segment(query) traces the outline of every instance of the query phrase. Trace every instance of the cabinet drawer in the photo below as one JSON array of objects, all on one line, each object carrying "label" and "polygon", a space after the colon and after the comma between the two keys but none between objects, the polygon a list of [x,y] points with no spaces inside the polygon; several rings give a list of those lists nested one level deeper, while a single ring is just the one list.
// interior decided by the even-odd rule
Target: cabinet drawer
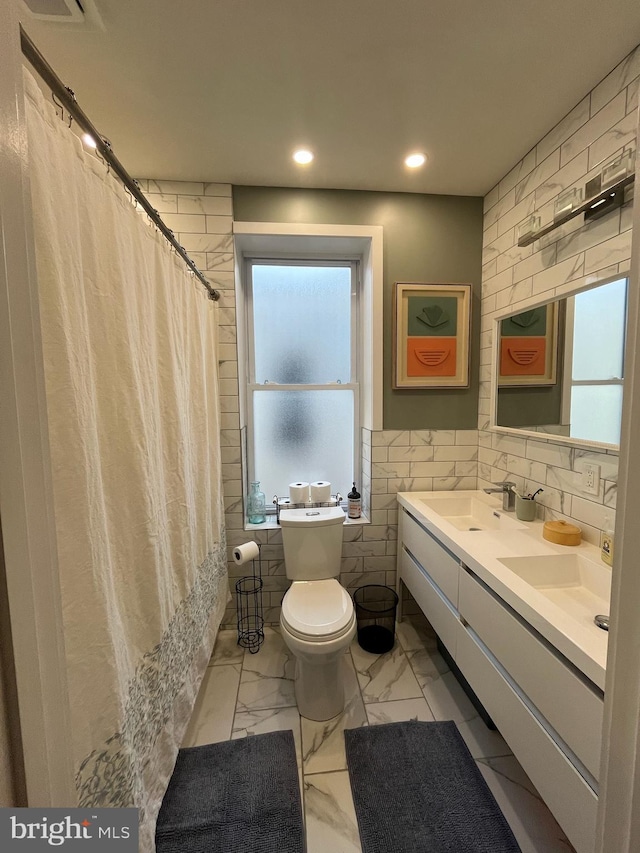
[{"label": "cabinet drawer", "polygon": [[441,593],[407,551],[403,548],[401,552],[401,578],[412,594],[417,603],[452,656],[455,657],[456,643],[459,624],[457,614]]},{"label": "cabinet drawer", "polygon": [[466,629],[461,624],[457,646],[457,662],[465,676],[559,823],[578,853],[594,853],[597,797],[507,682]]},{"label": "cabinet drawer", "polygon": [[472,576],[462,569],[459,586],[459,609],[461,615],[500,662],[523,692],[584,765],[591,775],[597,779],[599,772],[603,718],[603,698],[579,675]]},{"label": "cabinet drawer", "polygon": [[456,607],[458,603],[458,587],[459,561],[447,550],[409,514],[403,511],[402,532],[403,543],[406,547],[435,582],[450,602]]}]

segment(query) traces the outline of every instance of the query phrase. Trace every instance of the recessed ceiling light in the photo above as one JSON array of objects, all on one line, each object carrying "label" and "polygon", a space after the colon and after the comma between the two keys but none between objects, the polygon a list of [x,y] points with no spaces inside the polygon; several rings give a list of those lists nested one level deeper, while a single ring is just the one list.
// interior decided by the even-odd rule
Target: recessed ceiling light
[{"label": "recessed ceiling light", "polygon": [[410,168],[417,168],[423,165],[426,161],[426,156],[421,153],[415,153],[406,157],[404,163]]},{"label": "recessed ceiling light", "polygon": [[301,165],[306,165],[312,162],[314,158],[314,156],[312,152],[306,149],[299,149],[294,152],[293,157],[294,161]]}]

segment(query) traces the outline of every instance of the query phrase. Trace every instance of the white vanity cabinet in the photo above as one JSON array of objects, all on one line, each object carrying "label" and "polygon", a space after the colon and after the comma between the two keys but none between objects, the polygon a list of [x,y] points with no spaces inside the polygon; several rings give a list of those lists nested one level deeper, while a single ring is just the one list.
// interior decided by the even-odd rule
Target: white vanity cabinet
[{"label": "white vanity cabinet", "polygon": [[438,635],[451,654],[455,656],[459,618],[457,607],[460,562],[409,514],[403,511],[399,519],[399,535],[402,541],[402,546],[399,551],[400,569],[398,573]]},{"label": "white vanity cabinet", "polygon": [[406,585],[459,668],[578,852],[589,853],[594,849],[603,706],[603,693],[465,563],[474,561],[449,538],[446,546],[439,540],[437,528],[422,521],[401,505],[399,509],[398,592],[402,596],[401,584]]}]

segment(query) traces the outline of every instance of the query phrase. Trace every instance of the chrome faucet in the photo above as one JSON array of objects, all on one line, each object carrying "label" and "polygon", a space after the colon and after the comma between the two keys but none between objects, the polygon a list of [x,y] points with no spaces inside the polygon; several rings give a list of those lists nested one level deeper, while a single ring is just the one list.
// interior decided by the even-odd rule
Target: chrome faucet
[{"label": "chrome faucet", "polygon": [[510,481],[506,481],[494,484],[495,488],[486,488],[482,490],[487,494],[502,493],[503,497],[503,510],[509,512],[513,512],[515,508],[515,493],[513,490],[516,484]]}]

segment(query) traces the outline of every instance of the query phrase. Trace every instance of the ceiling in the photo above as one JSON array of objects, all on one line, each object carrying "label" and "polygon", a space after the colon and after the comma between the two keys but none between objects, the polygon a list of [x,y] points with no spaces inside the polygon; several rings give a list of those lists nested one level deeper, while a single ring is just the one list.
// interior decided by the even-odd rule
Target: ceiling
[{"label": "ceiling", "polygon": [[[484,195],[539,139],[640,42],[640,2],[630,0],[404,0],[94,0],[105,28],[79,24],[47,24],[23,15],[25,29],[94,122],[131,174],[141,177],[278,186],[296,186],[473,195]],[[297,146],[309,146],[317,156],[311,166],[300,168],[290,158]],[[427,153],[428,164],[412,172],[402,164],[407,153],[418,150]]]}]

